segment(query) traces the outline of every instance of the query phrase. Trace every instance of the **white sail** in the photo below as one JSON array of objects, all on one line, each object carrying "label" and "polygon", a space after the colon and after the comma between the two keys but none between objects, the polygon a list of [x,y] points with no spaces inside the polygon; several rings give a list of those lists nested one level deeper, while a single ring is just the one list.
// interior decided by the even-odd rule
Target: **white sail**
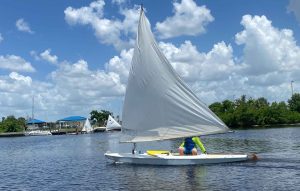
[{"label": "white sail", "polygon": [[84,126],[82,130],[83,132],[87,132],[88,133],[92,131],[93,130],[88,118],[87,118],[85,122]]},{"label": "white sail", "polygon": [[122,135],[121,142],[138,142],[160,140],[203,135],[227,132],[228,128],[204,103],[200,101],[197,97],[180,78],[174,70],[164,55],[160,50],[155,40],[150,28],[150,24],[143,11],[141,11],[136,42],[125,96],[123,111]]},{"label": "white sail", "polygon": [[109,130],[114,130],[122,128],[121,127],[121,126],[110,114],[107,121],[106,129]]}]

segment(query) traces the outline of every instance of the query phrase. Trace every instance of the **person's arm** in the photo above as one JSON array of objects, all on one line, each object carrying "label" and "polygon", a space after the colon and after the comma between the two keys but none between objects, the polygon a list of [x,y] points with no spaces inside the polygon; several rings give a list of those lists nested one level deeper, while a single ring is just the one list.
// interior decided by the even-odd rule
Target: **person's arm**
[{"label": "person's arm", "polygon": [[206,153],[206,150],[199,137],[194,137],[193,140],[200,149],[201,149],[202,153]]},{"label": "person's arm", "polygon": [[184,147],[184,142],[185,144],[184,140],[181,145],[180,146],[180,147]]}]

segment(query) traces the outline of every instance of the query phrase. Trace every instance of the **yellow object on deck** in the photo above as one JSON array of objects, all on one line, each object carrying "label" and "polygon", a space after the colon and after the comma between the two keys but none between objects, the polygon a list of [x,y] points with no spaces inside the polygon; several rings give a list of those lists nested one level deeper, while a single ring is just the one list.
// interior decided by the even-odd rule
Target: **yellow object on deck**
[{"label": "yellow object on deck", "polygon": [[159,154],[168,154],[166,155],[170,154],[170,151],[164,150],[147,150],[147,154],[150,155],[155,156]]}]

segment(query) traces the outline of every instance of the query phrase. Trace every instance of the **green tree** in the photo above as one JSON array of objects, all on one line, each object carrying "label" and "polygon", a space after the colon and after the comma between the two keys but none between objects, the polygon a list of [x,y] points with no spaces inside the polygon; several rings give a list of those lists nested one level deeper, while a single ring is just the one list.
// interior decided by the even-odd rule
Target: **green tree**
[{"label": "green tree", "polygon": [[16,119],[14,116],[9,116],[5,118],[4,118],[0,124],[0,131],[3,132],[19,132],[24,130],[25,122],[24,123],[23,118]]},{"label": "green tree", "polygon": [[220,114],[224,113],[222,103],[218,102],[216,102],[212,104],[208,107],[217,115],[222,115]]},{"label": "green tree", "polygon": [[255,125],[265,126],[266,125],[274,125],[283,124],[300,123],[300,114],[296,109],[295,105],[297,105],[298,95],[294,95],[293,99],[289,100],[289,106],[284,102],[274,102],[270,104],[266,99],[262,97],[257,99],[248,98],[244,95],[238,99],[233,102],[226,100],[221,103],[217,102],[210,105],[209,108],[224,121],[227,126],[235,128],[236,127],[244,127],[248,128]]},{"label": "green tree", "polygon": [[90,118],[91,120],[96,121],[96,124],[100,126],[104,126],[106,121],[107,120],[109,115],[113,115],[113,113],[109,111],[105,110],[101,110],[100,112],[96,110],[94,110],[90,112],[91,117]]},{"label": "green tree", "polygon": [[296,93],[292,95],[291,99],[288,100],[288,103],[291,111],[296,111],[300,113],[300,94],[298,93]]}]

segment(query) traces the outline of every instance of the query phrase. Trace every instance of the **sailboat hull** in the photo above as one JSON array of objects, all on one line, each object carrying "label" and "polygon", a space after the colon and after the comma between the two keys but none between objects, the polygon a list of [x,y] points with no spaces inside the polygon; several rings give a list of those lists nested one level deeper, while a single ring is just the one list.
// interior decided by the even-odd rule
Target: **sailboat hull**
[{"label": "sailboat hull", "polygon": [[214,164],[223,163],[236,162],[245,161],[249,159],[249,156],[245,154],[204,154],[192,156],[184,156],[174,155],[160,154],[153,156],[146,153],[141,154],[121,153],[105,153],[105,156],[109,159],[116,163],[127,163],[131,164],[152,165],[174,165],[172,166],[181,165],[193,165]]}]

